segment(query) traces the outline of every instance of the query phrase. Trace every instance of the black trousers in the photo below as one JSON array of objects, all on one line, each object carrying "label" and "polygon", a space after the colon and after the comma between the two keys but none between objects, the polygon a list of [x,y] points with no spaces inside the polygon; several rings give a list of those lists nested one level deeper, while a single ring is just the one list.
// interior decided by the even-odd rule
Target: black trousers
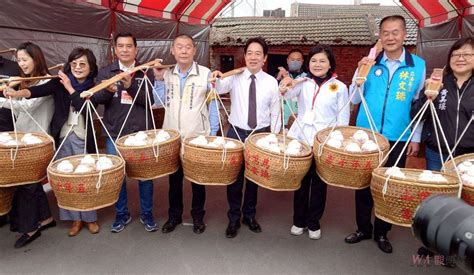
[{"label": "black trousers", "polygon": [[41,221],[44,221],[52,216],[50,210],[46,194],[41,183],[30,184],[18,186],[15,191],[12,209],[10,213],[11,225],[14,228],[18,228],[18,232],[22,233],[26,233],[34,231],[38,229]]},{"label": "black trousers", "polygon": [[[227,198],[229,206],[228,217],[230,223],[238,223],[243,213],[244,218],[251,219],[255,218],[258,192],[258,185],[247,179],[245,189],[243,205],[242,204],[244,181],[244,168],[243,166],[239,173],[237,180],[232,184],[227,186]],[[239,135],[243,143],[251,132],[237,128],[238,135]],[[227,136],[230,138],[239,139],[231,124],[231,126],[228,131]],[[256,130],[254,133],[269,132],[269,127]]]},{"label": "black trousers", "polygon": [[[366,234],[371,235],[373,231],[375,236],[384,236],[392,229],[392,224],[386,222],[376,217],[375,216],[374,226],[372,226],[371,219],[372,210],[374,204],[370,189],[370,187],[368,187],[360,190],[356,190],[355,194],[356,208],[356,219],[358,230]],[[405,142],[399,142],[395,148],[389,156],[387,161],[384,167],[390,167],[394,165],[398,157],[402,154],[402,156],[397,166],[401,168],[405,167],[406,159],[406,153],[401,151],[405,145]],[[390,141],[390,147],[393,147],[394,143]]]},{"label": "black trousers", "polygon": [[314,231],[320,229],[320,225],[319,220],[321,219],[325,209],[327,188],[327,184],[323,181],[316,172],[315,160],[313,159],[310,169],[304,177],[301,183],[301,188],[294,192],[294,199],[293,206],[294,204],[293,224],[298,227],[303,228],[308,227],[309,230]]},{"label": "black trousers", "polygon": [[[169,212],[168,210],[169,220],[180,222],[182,221],[183,207],[183,182],[184,176],[181,164],[178,171],[174,173],[169,176]],[[206,195],[205,186],[194,183],[191,183],[192,187],[192,206],[191,213],[193,220],[197,220],[201,221],[205,214],[204,208]]]}]

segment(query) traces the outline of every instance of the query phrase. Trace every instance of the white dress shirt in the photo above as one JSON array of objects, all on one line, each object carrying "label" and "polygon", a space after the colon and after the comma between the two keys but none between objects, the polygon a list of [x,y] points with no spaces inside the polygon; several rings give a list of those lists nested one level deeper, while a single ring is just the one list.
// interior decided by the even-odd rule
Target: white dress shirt
[{"label": "white dress shirt", "polygon": [[[280,98],[277,80],[270,75],[261,70],[255,74],[256,95],[257,125],[256,129],[264,128],[270,126],[272,132],[279,132],[281,127],[281,107]],[[231,103],[231,109],[229,121],[232,125],[245,130],[253,130],[248,125],[249,95],[249,89],[251,81],[251,72],[246,68],[242,73],[222,79],[218,79],[216,85],[216,89],[219,94],[230,93]]]}]

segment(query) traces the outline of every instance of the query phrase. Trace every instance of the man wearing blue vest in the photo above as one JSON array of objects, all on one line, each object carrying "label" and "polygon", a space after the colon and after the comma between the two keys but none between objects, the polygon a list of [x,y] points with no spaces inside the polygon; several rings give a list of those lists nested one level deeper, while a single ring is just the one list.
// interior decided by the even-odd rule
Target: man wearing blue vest
[{"label": "man wearing blue vest", "polygon": [[[410,122],[410,110],[412,102],[417,99],[420,91],[423,87],[426,73],[424,60],[419,57],[408,52],[403,46],[406,35],[406,24],[403,16],[395,15],[384,17],[380,23],[380,34],[383,50],[377,57],[374,65],[371,69],[363,86],[361,87],[370,113],[375,123],[376,129],[388,139],[392,147]],[[372,234],[380,249],[386,253],[392,253],[392,247],[387,237],[387,233],[392,228],[390,224],[376,217],[373,227],[371,221],[373,202],[370,187],[355,192],[356,202],[356,219],[358,230],[345,238],[346,243],[357,243],[363,240],[372,238]],[[385,167],[394,166],[398,156],[403,155],[397,165],[399,167],[405,167],[406,155],[413,156],[418,154],[421,131],[421,126],[415,130],[414,135],[407,148],[406,153],[402,151],[412,131],[407,131],[389,156]],[[366,113],[361,107],[355,124],[359,127],[370,128]],[[362,101],[358,93],[353,98],[352,103],[357,104]],[[355,78],[357,71],[349,91],[356,92]],[[367,64],[368,58],[363,58],[358,65]]]}]

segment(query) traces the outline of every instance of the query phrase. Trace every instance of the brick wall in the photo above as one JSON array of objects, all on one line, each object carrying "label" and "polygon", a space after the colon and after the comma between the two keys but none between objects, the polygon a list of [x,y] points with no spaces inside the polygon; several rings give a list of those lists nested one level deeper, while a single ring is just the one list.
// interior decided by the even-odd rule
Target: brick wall
[{"label": "brick wall", "polygon": [[[365,46],[345,46],[333,46],[332,48],[336,58],[337,70],[338,78],[347,85],[350,85],[355,70],[356,70],[358,61],[369,53],[371,47]],[[226,47],[222,46],[213,46],[211,49],[210,62],[212,70],[220,68],[220,55],[234,55],[234,68],[245,66],[243,58],[243,46],[239,47],[234,47],[230,46]],[[271,46],[269,50],[269,54],[275,54],[286,55],[294,46]],[[310,46],[299,47],[304,53],[308,53],[310,49]],[[415,48],[410,46],[409,51],[414,52]]]}]

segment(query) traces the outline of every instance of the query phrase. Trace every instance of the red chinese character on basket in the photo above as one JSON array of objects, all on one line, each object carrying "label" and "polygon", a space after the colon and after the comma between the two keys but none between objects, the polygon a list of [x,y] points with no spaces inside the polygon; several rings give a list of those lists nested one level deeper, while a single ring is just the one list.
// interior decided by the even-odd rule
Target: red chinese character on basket
[{"label": "red chinese character on basket", "polygon": [[145,161],[145,157],[144,152],[141,152],[140,157],[140,161],[143,162]]},{"label": "red chinese character on basket", "polygon": [[353,160],[351,165],[353,169],[354,167],[355,169],[360,168],[360,164],[359,160]]},{"label": "red chinese character on basket", "polygon": [[401,200],[406,201],[412,201],[416,198],[415,197],[411,195],[411,193],[406,190],[405,190],[403,194],[400,197]]},{"label": "red chinese character on basket", "polygon": [[256,153],[254,156],[253,154],[253,159],[256,165],[257,164],[258,166],[259,162],[259,157]]},{"label": "red chinese character on basket", "polygon": [[413,214],[411,210],[407,208],[401,210],[401,215],[404,220],[411,220],[412,216],[412,214]]},{"label": "red chinese character on basket", "polygon": [[84,183],[80,183],[78,186],[78,193],[84,193],[86,192],[85,188]]},{"label": "red chinese character on basket", "polygon": [[72,184],[70,182],[66,182],[64,185],[66,191],[67,189],[68,193],[71,193],[72,191]]},{"label": "red chinese character on basket", "polygon": [[326,164],[332,165],[334,160],[334,156],[331,154],[329,154],[326,159],[326,161],[325,159]]},{"label": "red chinese character on basket", "polygon": [[245,162],[245,169],[250,169],[251,167],[250,163],[249,162]]},{"label": "red chinese character on basket", "polygon": [[366,161],[366,163],[364,167],[364,169],[369,170],[371,170],[373,168],[372,161],[373,160],[370,160]]},{"label": "red chinese character on basket", "polygon": [[132,154],[129,155],[127,160],[130,161],[134,161],[135,159],[134,155]]},{"label": "red chinese character on basket", "polygon": [[343,159],[342,159],[338,161],[338,165],[342,168],[344,168],[344,167],[346,163],[347,162]]},{"label": "red chinese character on basket", "polygon": [[463,192],[462,195],[462,199],[470,204],[474,206],[474,197],[473,197],[469,194],[467,192]]},{"label": "red chinese character on basket", "polygon": [[258,171],[257,166],[256,168],[255,166],[251,168],[251,172],[256,175],[258,175]]},{"label": "red chinese character on basket", "polygon": [[418,195],[421,201],[422,201],[431,195],[431,193],[427,191],[422,191],[424,192],[419,192]]},{"label": "red chinese character on basket", "polygon": [[263,160],[263,164],[262,164],[265,169],[269,169],[270,167],[269,160],[268,158],[264,158]]},{"label": "red chinese character on basket", "polygon": [[250,152],[247,150],[245,150],[245,159],[249,160],[251,156]]},{"label": "red chinese character on basket", "polygon": [[236,156],[232,156],[229,161],[230,165],[232,166],[236,166],[238,165],[238,161]]},{"label": "red chinese character on basket", "polygon": [[270,177],[269,172],[268,174],[268,170],[262,169],[260,173],[260,176],[266,179],[269,179]]},{"label": "red chinese character on basket", "polygon": [[61,190],[63,187],[61,183],[62,182],[57,182],[56,185],[57,190],[60,191],[61,191]]}]

